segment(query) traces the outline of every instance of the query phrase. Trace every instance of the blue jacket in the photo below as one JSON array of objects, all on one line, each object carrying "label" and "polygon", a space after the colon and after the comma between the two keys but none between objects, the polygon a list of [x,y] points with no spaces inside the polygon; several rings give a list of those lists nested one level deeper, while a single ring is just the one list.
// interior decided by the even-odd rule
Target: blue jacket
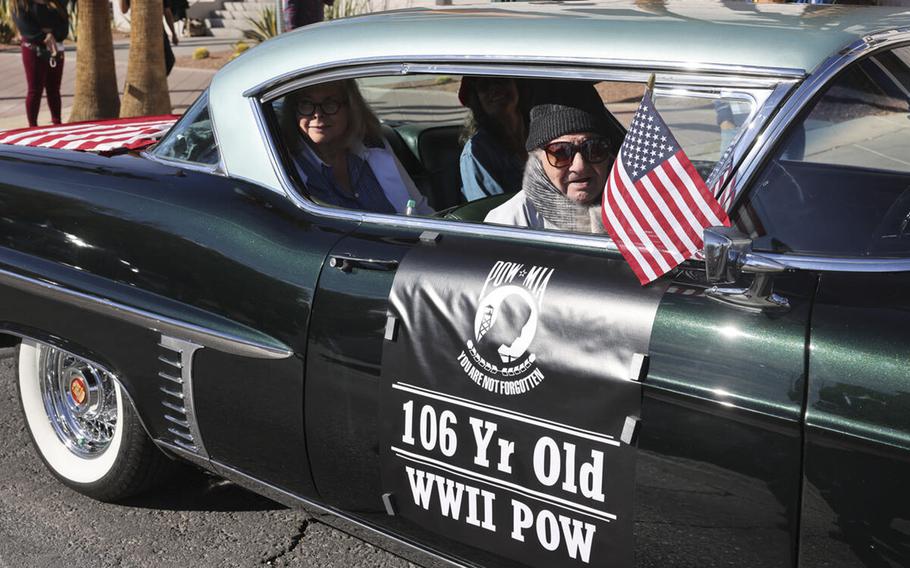
[{"label": "blue jacket", "polygon": [[524,160],[507,152],[496,138],[486,130],[480,129],[466,143],[460,156],[460,168],[462,183],[462,192],[466,200],[471,201],[497,194],[518,192],[521,188],[524,166]]}]

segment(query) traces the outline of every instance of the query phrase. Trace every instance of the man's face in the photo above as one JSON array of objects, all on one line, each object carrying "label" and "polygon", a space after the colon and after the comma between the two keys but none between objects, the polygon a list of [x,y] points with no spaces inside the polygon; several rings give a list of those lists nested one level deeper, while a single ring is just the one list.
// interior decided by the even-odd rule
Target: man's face
[{"label": "man's face", "polygon": [[[605,185],[609,169],[612,164],[613,160],[608,158],[598,163],[589,163],[580,152],[576,152],[569,163],[563,167],[552,166],[545,151],[541,158],[546,175],[554,186],[571,200],[579,204],[590,204],[600,197]],[[578,133],[565,135],[551,141],[548,145],[558,142],[566,142],[577,145],[591,139],[599,137],[592,133]]]}]

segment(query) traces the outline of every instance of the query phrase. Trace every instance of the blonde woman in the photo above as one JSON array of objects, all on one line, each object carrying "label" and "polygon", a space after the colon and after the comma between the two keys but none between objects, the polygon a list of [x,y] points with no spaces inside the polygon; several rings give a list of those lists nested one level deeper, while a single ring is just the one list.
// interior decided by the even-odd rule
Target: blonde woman
[{"label": "blonde woman", "polygon": [[287,96],[283,106],[284,128],[295,166],[311,197],[321,203],[352,209],[382,213],[405,213],[409,199],[415,201],[414,214],[431,214],[431,209],[382,137],[379,122],[364,100],[354,80],[343,80],[308,87]]}]

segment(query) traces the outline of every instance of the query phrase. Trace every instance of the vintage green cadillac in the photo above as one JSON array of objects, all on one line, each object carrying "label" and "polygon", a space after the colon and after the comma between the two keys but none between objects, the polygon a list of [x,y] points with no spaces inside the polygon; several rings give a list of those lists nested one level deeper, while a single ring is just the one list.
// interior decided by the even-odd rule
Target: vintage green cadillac
[{"label": "vintage green cadillac", "polygon": [[[26,425],[49,470],[71,488],[99,499],[116,500],[154,486],[174,459],[192,463],[281,502],[311,509],[327,520],[427,566],[909,566],[910,550],[910,262],[910,12],[899,9],[654,0],[631,2],[542,2],[412,9],[312,25],[263,43],[216,74],[209,90],[151,150],[105,156],[44,148],[0,145],[0,331],[19,346],[19,389]],[[582,80],[594,85],[622,136],[652,73],[654,104],[708,185],[724,193],[733,228],[707,229],[702,260],[691,259],[649,285],[641,286],[608,235],[484,224],[487,213],[521,188],[468,202],[458,165],[467,110],[457,95],[467,77],[509,79],[520,94]],[[349,78],[381,121],[382,147],[392,152],[434,214],[380,213],[325,203],[302,177],[287,109],[311,115],[338,109],[300,106],[301,90]]]}]

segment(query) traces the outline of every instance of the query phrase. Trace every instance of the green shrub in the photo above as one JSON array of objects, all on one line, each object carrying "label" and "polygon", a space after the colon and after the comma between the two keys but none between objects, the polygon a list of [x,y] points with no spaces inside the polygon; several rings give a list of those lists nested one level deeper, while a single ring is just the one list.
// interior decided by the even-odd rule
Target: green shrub
[{"label": "green shrub", "polygon": [[8,0],[0,0],[0,44],[6,44],[12,42],[16,35],[16,31],[8,4]]},{"label": "green shrub", "polygon": [[233,52],[234,56],[238,56],[246,51],[250,48],[249,44],[242,41],[238,41],[234,46]]},{"label": "green shrub", "polygon": [[329,20],[360,15],[369,12],[369,0],[335,0],[333,4],[325,6],[324,11],[325,20]]},{"label": "green shrub", "polygon": [[244,31],[245,38],[252,39],[261,42],[277,35],[277,22],[275,10],[271,7],[266,7],[261,11],[258,19],[247,18],[252,25],[254,29]]},{"label": "green shrub", "polygon": [[199,60],[206,59],[210,57],[210,53],[208,49],[204,47],[200,47],[195,49],[192,55],[194,60]]},{"label": "green shrub", "polygon": [[70,2],[67,7],[68,15],[68,28],[69,26],[68,36],[73,42],[77,42],[78,16],[78,6],[77,2]]}]

